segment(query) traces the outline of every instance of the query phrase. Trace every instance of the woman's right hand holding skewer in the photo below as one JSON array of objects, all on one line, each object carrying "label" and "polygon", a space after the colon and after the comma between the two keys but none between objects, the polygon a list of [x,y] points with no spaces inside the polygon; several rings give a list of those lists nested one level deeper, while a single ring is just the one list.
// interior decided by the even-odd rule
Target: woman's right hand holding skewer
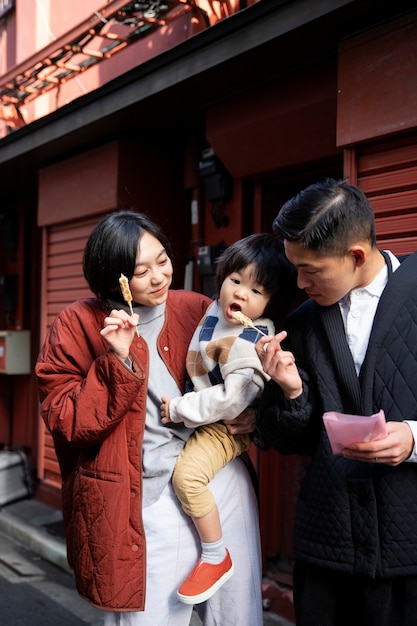
[{"label": "woman's right hand holding skewer", "polygon": [[105,339],[109,345],[110,349],[124,362],[129,356],[130,345],[136,332],[136,328],[139,322],[139,314],[130,315],[123,309],[118,310],[113,309],[108,317],[104,318],[104,326],[100,333]]}]

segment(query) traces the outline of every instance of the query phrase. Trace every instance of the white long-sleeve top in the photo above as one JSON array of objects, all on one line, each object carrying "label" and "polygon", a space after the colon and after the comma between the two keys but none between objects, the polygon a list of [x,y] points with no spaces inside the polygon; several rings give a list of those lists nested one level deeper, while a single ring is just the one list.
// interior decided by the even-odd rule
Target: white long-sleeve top
[{"label": "white long-sleeve top", "polygon": [[[268,376],[264,373],[254,347],[261,335],[257,330],[229,323],[224,317],[218,302],[216,301],[210,305],[205,316],[196,330],[191,341],[187,358],[187,368],[194,390],[182,396],[171,399],[170,406],[170,417],[173,422],[182,422],[190,428],[223,420],[233,419],[254,402],[261,394]],[[272,321],[266,318],[260,318],[253,323],[266,334],[274,335],[275,331]]]},{"label": "white long-sleeve top", "polygon": [[[380,298],[388,280],[388,272],[386,264],[371,283],[364,287],[353,290],[339,302],[345,328],[347,340],[354,360],[357,373],[359,375],[360,369],[364,360],[373,324],[375,314]],[[417,462],[417,423],[413,421],[406,421],[412,431],[414,439],[414,448],[412,453],[407,462]],[[390,256],[392,268],[393,272],[400,266],[400,262],[391,252],[387,251]]]}]

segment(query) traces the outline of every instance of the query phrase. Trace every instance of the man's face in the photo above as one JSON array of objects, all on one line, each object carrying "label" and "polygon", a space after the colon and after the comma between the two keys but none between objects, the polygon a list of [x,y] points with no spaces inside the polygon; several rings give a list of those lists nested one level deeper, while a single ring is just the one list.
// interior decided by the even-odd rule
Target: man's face
[{"label": "man's face", "polygon": [[287,259],[296,267],[298,274],[297,282],[300,289],[304,289],[308,296],[322,306],[329,306],[337,302],[349,292],[358,286],[357,268],[354,254],[350,252],[343,256],[324,256],[314,251],[300,247],[296,242],[284,241]]}]

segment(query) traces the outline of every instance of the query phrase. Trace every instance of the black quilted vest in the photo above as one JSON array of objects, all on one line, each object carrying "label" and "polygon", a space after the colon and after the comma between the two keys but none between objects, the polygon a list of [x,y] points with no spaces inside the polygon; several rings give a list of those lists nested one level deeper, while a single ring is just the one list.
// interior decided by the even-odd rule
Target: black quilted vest
[{"label": "black quilted vest", "polygon": [[387,421],[417,420],[417,252],[407,258],[395,272],[391,272],[377,309],[365,359],[358,378],[346,339],[339,306],[322,307],[308,300],[291,316],[286,327],[288,331],[287,349],[292,350],[309,388],[309,395],[292,402],[283,399],[277,386],[271,381],[266,387],[259,411],[258,435],[261,445],[270,445],[284,453],[307,453],[312,457],[298,498],[294,542],[295,557],[305,562],[349,573],[373,577],[417,574],[417,463],[404,463],[396,467],[350,461],[332,454],[322,420],[323,411],[334,411],[370,415],[384,408]]}]

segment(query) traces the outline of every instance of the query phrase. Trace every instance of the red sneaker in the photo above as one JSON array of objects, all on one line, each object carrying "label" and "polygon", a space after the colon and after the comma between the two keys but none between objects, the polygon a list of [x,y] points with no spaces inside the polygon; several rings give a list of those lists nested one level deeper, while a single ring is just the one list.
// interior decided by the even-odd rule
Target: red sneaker
[{"label": "red sneaker", "polygon": [[196,565],[178,589],[177,594],[180,601],[186,604],[197,604],[203,602],[208,599],[233,575],[234,567],[228,550],[226,550],[226,557],[220,564],[212,564],[204,562],[200,559]]}]

